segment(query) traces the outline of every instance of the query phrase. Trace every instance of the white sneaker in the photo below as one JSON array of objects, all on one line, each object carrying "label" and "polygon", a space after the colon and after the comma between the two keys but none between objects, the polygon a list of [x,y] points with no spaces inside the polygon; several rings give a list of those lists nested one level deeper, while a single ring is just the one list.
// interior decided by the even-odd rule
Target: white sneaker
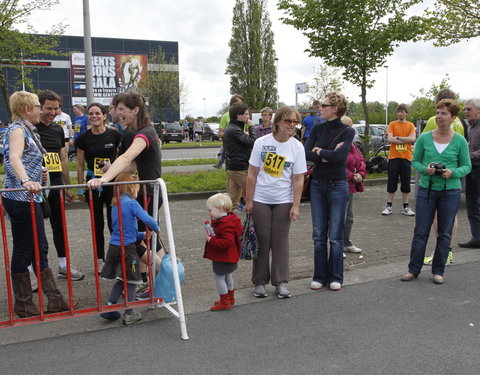
[{"label": "white sneaker", "polygon": [[341,283],[337,282],[331,282],[330,285],[330,289],[334,291],[339,291],[341,289],[342,285]]},{"label": "white sneaker", "polygon": [[312,290],[318,290],[323,288],[323,284],[319,282],[315,281],[312,281],[310,286]]},{"label": "white sneaker", "polygon": [[401,212],[403,215],[410,216],[415,216],[415,212],[411,209],[410,208],[408,205],[407,207],[402,210]]},{"label": "white sneaker", "polygon": [[361,253],[362,251],[363,250],[353,245],[351,246],[345,246],[344,249],[346,252],[357,253]]},{"label": "white sneaker", "polygon": [[101,272],[105,264],[105,263],[103,259],[99,258],[97,261],[98,267],[98,274],[100,275]]},{"label": "white sneaker", "polygon": [[387,205],[384,208],[384,209],[381,214],[384,215],[391,215],[392,213],[392,207]]},{"label": "white sneaker", "polygon": [[263,298],[268,296],[265,286],[266,285],[256,285],[254,291],[253,295],[258,298]]},{"label": "white sneaker", "polygon": [[283,283],[278,284],[275,289],[275,293],[277,294],[277,298],[281,299],[285,298],[289,298],[291,297],[291,293],[288,290],[285,283],[281,282]]},{"label": "white sneaker", "polygon": [[347,257],[347,256],[344,252],[343,254],[343,259],[346,259]]}]

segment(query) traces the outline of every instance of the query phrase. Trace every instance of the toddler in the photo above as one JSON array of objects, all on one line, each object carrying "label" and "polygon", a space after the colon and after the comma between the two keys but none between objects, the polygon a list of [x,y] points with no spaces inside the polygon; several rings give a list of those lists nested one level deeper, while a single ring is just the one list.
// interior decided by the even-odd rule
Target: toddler
[{"label": "toddler", "polygon": [[205,247],[204,258],[212,260],[213,270],[217,287],[220,295],[220,300],[216,301],[211,308],[212,311],[225,310],[230,309],[234,304],[234,284],[232,274],[237,268],[237,264],[239,260],[241,248],[240,238],[242,231],[242,225],[238,216],[231,212],[232,208],[232,202],[228,194],[219,193],[212,196],[207,200],[206,204],[212,223],[214,234],[209,235],[207,234]]}]

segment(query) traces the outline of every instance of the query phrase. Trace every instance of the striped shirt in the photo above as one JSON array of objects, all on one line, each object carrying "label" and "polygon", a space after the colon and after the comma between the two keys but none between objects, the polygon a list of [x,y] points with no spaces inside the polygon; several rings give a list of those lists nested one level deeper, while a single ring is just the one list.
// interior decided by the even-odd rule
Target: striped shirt
[{"label": "striped shirt", "polygon": [[[21,159],[23,165],[30,180],[41,183],[42,173],[42,164],[43,158],[42,153],[36,144],[29,131],[19,122],[15,120],[9,127],[4,138],[4,166],[6,175],[5,178],[4,188],[23,188],[20,181],[17,178],[10,163],[9,156],[9,137],[12,132],[19,128],[23,131],[25,139],[25,147]],[[26,191],[17,191],[13,192],[3,192],[2,197],[12,200],[28,202],[30,201],[30,194]],[[42,198],[41,194],[34,194],[34,201],[38,203],[42,203]]]}]

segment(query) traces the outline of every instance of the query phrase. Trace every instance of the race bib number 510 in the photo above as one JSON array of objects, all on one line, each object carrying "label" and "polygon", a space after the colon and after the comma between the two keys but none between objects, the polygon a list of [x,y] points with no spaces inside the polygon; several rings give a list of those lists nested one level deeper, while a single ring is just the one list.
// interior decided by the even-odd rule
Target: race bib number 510
[{"label": "race bib number 510", "polygon": [[265,158],[265,160],[263,168],[264,172],[276,178],[280,178],[282,174],[286,159],[286,158],[280,155],[274,153],[268,152],[267,151]]}]

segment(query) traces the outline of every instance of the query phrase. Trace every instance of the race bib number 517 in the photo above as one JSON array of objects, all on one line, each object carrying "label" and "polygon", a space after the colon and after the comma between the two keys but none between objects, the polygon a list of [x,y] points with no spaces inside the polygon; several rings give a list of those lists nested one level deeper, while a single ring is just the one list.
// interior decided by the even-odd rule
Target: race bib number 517
[{"label": "race bib number 517", "polygon": [[265,161],[263,167],[264,172],[276,178],[280,178],[282,174],[286,159],[286,158],[280,155],[274,153],[268,152],[267,152],[265,157]]}]

